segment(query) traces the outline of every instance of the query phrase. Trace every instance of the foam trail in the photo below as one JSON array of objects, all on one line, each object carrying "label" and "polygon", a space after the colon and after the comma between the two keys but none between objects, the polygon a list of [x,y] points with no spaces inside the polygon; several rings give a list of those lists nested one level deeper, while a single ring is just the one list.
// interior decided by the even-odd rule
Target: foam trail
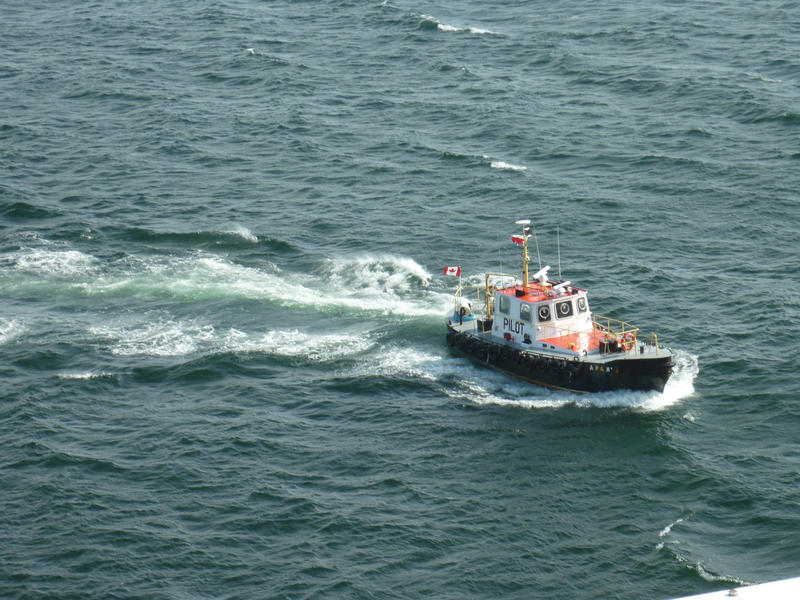
[{"label": "foam trail", "polygon": [[[0,291],[12,294],[40,293],[45,287],[51,296],[67,294],[71,295],[132,297],[156,300],[164,297],[184,301],[200,301],[221,298],[238,298],[264,300],[286,306],[308,307],[320,310],[343,309],[406,316],[444,315],[449,305],[451,296],[428,289],[433,276],[411,258],[387,255],[334,258],[324,264],[320,274],[285,273],[269,262],[258,268],[240,265],[214,254],[198,251],[182,256],[128,256],[109,265],[79,251],[45,248],[22,250],[0,258],[11,265],[11,276],[0,280]],[[243,228],[232,233],[252,242],[258,239]]]},{"label": "foam trail", "polygon": [[130,326],[112,326],[106,325],[89,328],[89,333],[106,340],[110,345],[111,354],[120,356],[128,356],[145,355],[163,357],[183,356],[200,352],[201,348],[210,349],[214,344],[216,336],[213,326],[183,321],[160,321],[141,323]]},{"label": "foam trail", "polygon": [[341,359],[353,355],[360,354],[368,350],[374,345],[374,341],[370,336],[362,334],[340,333],[321,335],[311,335],[296,329],[292,330],[275,330],[258,337],[246,336],[236,336],[228,339],[224,346],[227,351],[250,352],[261,352],[277,355],[296,357],[303,357],[313,361],[324,361]]},{"label": "foam trail", "polygon": [[455,365],[440,355],[433,354],[413,348],[403,347],[392,347],[383,350],[377,357],[363,363],[354,369],[352,375],[361,377],[376,376],[400,376],[429,381],[437,381],[443,376],[452,371]]},{"label": "foam trail", "polygon": [[[323,335],[311,335],[298,330],[275,330],[256,335],[247,333],[233,328],[218,330],[211,325],[189,320],[160,319],[152,321],[95,326],[89,329],[89,333],[104,340],[110,352],[118,356],[176,357],[213,355],[222,353],[257,352],[290,357],[302,357],[314,361],[336,360],[368,350],[374,344],[373,337],[362,332],[350,333],[334,333]],[[103,375],[91,372],[73,374],[65,373],[60,376],[67,378],[89,378]]]},{"label": "foam trail", "polygon": [[59,276],[73,276],[95,270],[100,262],[94,257],[75,250],[66,250],[43,248],[36,249],[32,248],[25,248],[14,255],[5,257],[17,270]]}]

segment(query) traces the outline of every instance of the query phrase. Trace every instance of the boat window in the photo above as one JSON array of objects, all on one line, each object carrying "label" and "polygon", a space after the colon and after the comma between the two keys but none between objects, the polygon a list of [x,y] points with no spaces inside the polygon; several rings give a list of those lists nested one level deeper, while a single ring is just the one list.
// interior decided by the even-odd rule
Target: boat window
[{"label": "boat window", "polygon": [[539,322],[548,321],[551,319],[551,313],[549,305],[545,304],[537,306],[537,317]]},{"label": "boat window", "polygon": [[558,318],[564,318],[569,317],[573,315],[573,306],[571,300],[567,300],[556,303],[556,312]]},{"label": "boat window", "polygon": [[510,310],[510,299],[508,296],[501,294],[499,297],[499,310],[503,313],[508,314]]},{"label": "boat window", "polygon": [[520,305],[520,319],[530,322],[531,320],[531,308],[528,303],[522,302]]},{"label": "boat window", "polygon": [[585,296],[582,296],[577,299],[577,305],[578,311],[582,313],[587,311],[588,309],[587,301]]}]

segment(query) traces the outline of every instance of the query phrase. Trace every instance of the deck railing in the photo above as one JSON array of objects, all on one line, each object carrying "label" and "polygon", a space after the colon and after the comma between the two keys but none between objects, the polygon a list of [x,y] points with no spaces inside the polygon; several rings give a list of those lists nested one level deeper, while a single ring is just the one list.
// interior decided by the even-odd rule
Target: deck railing
[{"label": "deck railing", "polygon": [[619,339],[623,339],[626,334],[636,336],[639,330],[639,328],[623,321],[595,314],[593,317],[593,325],[595,330],[614,338]]},{"label": "deck railing", "polygon": [[[454,295],[454,313],[458,314],[462,297],[466,299],[472,303],[472,310],[473,314],[486,314],[485,291],[483,286],[477,285],[475,286],[463,286],[458,288]],[[494,294],[492,294],[490,299],[493,299]]]},{"label": "deck railing", "polygon": [[[608,317],[597,315],[593,315],[593,324],[595,331],[599,332],[611,339],[613,339],[622,344],[625,349],[629,349],[636,346],[638,333],[640,329],[626,322]],[[654,332],[651,333],[648,345],[655,348],[656,354],[658,353],[658,337]]]}]

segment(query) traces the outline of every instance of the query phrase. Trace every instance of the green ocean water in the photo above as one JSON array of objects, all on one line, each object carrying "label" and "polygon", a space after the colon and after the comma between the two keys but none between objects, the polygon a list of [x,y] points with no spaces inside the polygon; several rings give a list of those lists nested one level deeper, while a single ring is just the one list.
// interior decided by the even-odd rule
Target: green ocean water
[{"label": "green ocean water", "polygon": [[[0,4],[0,591],[8,599],[559,598],[663,599],[800,575],[800,422],[798,238],[800,173],[800,5],[789,2],[630,2],[626,3],[282,1]],[[508,238],[521,218],[533,219],[542,260],[590,293],[592,310],[654,331],[676,353],[677,369],[664,394],[623,392],[580,396],[540,389],[471,363],[446,348],[444,322],[457,280],[442,276],[443,266],[461,265],[465,282],[479,283],[485,270],[518,271],[520,254]]]}]

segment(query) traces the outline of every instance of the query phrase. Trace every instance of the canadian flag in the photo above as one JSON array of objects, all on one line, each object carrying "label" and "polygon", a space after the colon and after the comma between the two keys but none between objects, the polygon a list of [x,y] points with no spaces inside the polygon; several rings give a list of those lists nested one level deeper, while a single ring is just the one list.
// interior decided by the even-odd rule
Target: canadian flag
[{"label": "canadian flag", "polygon": [[518,235],[512,235],[511,237],[511,241],[515,244],[520,245],[524,245],[524,239],[522,236]]},{"label": "canadian flag", "polygon": [[461,267],[459,266],[447,266],[445,267],[444,268],[444,273],[445,275],[456,276],[460,277],[461,275]]}]

